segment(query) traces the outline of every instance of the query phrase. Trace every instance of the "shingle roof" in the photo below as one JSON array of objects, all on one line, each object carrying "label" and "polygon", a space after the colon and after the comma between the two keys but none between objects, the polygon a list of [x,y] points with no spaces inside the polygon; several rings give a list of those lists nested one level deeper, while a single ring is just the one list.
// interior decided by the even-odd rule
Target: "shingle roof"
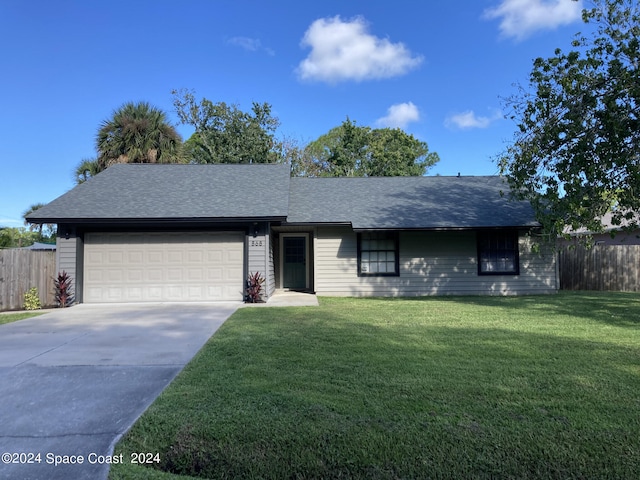
[{"label": "shingle roof", "polygon": [[504,180],[497,176],[457,177],[434,176],[430,177],[314,178],[291,178],[289,223],[351,223],[354,229],[415,229],[507,227],[537,226],[532,208],[528,202],[509,201],[509,188]]},{"label": "shingle roof", "polygon": [[46,205],[28,217],[29,221],[99,220],[150,219],[263,218],[286,217],[288,209],[289,167],[285,165],[216,165],[121,164],[113,166]]},{"label": "shingle roof", "polygon": [[532,208],[528,202],[509,201],[507,184],[498,176],[461,177],[290,178],[288,165],[171,165],[123,164],[113,166],[90,180],[76,187],[30,215],[27,219],[36,223],[116,222],[124,220],[208,220],[274,219],[296,224],[351,224],[354,229],[427,229],[450,228],[517,227],[537,226]]}]

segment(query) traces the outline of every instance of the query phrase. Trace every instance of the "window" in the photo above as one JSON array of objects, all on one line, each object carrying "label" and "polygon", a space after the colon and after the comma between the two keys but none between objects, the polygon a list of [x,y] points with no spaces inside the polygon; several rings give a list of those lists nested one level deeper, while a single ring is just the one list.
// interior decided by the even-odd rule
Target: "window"
[{"label": "window", "polygon": [[358,276],[399,276],[398,261],[398,236],[397,232],[368,232],[358,234]]},{"label": "window", "polygon": [[517,231],[489,231],[478,233],[478,275],[504,274],[519,275],[518,235]]}]

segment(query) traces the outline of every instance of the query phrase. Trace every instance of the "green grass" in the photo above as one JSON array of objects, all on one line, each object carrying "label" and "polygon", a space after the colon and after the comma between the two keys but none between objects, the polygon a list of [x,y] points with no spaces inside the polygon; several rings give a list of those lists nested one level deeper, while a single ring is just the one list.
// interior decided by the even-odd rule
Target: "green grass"
[{"label": "green grass", "polygon": [[41,315],[43,312],[21,312],[19,313],[4,313],[0,314],[0,325],[9,323]]},{"label": "green grass", "polygon": [[115,453],[160,452],[161,462],[152,468],[116,464],[111,470],[110,479],[177,479],[167,472],[201,478],[373,478],[478,478],[557,479],[640,478],[640,294],[564,293],[556,296],[399,299],[321,299],[321,307],[240,309],[222,327],[117,446]]}]

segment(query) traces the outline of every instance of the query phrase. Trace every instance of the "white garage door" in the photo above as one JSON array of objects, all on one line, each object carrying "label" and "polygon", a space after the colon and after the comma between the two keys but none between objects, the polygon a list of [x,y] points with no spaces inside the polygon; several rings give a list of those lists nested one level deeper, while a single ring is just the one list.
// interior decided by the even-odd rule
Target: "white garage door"
[{"label": "white garage door", "polygon": [[162,301],[179,302],[243,300],[243,234],[238,232],[224,233],[188,232],[184,233],[89,233],[85,234],[84,257],[84,278],[83,301],[89,303],[118,302],[149,302]]}]

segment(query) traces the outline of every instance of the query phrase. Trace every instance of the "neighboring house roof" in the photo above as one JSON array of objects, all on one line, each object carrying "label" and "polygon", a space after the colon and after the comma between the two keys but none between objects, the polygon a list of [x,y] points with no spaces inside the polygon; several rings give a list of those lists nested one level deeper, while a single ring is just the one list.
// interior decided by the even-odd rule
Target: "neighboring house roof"
[{"label": "neighboring house roof", "polygon": [[562,240],[565,243],[571,243],[589,238],[594,243],[600,245],[636,245],[640,244],[640,230],[637,226],[640,221],[640,214],[635,213],[631,219],[622,219],[621,224],[616,226],[613,222],[613,212],[608,212],[599,219],[603,229],[602,232],[589,231],[585,228],[574,230],[568,226],[565,228],[563,233],[573,238],[573,240],[566,239]]},{"label": "neighboring house roof", "polygon": [[33,242],[35,243],[31,245],[26,247],[21,247],[21,249],[30,250],[56,250],[56,244],[51,244],[39,242]]},{"label": "neighboring house roof", "polygon": [[600,222],[603,228],[603,232],[594,232],[590,231],[585,228],[582,228],[575,230],[568,226],[564,229],[564,233],[574,236],[579,236],[622,231],[625,229],[634,228],[640,221],[640,214],[635,213],[631,219],[622,218],[620,226],[613,223],[613,212],[608,212],[600,218]]},{"label": "neighboring house roof", "polygon": [[290,208],[288,223],[351,223],[354,229],[422,229],[538,226],[531,206],[528,201],[509,201],[509,187],[500,176],[458,177],[431,176],[427,177],[291,178]]},{"label": "neighboring house roof", "polygon": [[158,220],[165,219],[221,219],[252,218],[286,218],[288,207],[289,167],[285,165],[187,165],[165,164],[118,164],[111,167],[29,215],[28,220],[32,222],[57,222],[74,221],[142,219]]},{"label": "neighboring house roof", "polygon": [[467,177],[374,177],[342,178],[290,178],[288,165],[177,165],[123,164],[113,166],[31,214],[27,220],[37,223],[113,222],[131,220],[232,220],[273,219],[295,224],[351,224],[354,229],[414,229],[524,227],[538,226],[533,210],[527,201],[510,201],[508,186],[500,176]]}]

